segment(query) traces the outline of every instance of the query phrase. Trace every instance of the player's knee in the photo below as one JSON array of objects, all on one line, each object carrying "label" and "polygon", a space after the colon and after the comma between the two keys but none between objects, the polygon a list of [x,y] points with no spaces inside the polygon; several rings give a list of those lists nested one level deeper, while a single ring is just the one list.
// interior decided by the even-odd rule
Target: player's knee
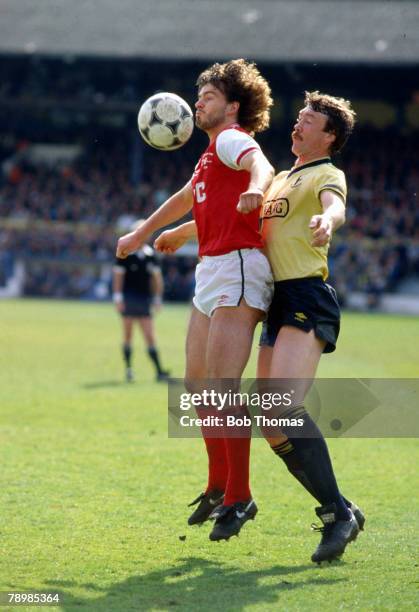
[{"label": "player's knee", "polygon": [[184,386],[186,391],[191,394],[197,393],[201,394],[204,387],[203,380],[199,378],[195,377],[191,375],[186,375],[184,378]]}]

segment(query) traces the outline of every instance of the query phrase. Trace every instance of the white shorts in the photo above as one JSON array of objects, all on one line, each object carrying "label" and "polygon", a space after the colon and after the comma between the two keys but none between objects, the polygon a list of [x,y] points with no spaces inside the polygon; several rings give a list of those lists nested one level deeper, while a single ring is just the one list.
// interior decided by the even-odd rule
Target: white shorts
[{"label": "white shorts", "polygon": [[220,256],[204,256],[196,269],[196,285],[193,303],[198,310],[209,317],[220,307],[238,307],[243,298],[250,307],[261,310],[266,313],[272,300],[273,292],[273,278],[269,262],[266,257],[258,248],[236,250]]}]

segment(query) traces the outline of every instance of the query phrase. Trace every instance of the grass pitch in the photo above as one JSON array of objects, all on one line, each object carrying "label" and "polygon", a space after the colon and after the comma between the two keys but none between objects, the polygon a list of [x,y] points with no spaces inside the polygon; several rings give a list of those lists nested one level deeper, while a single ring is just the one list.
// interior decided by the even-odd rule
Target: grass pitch
[{"label": "grass pitch", "polygon": [[[315,503],[292,479],[260,438],[252,442],[252,488],[260,509],[256,522],[246,524],[240,537],[218,545],[208,541],[208,527],[188,528],[186,503],[195,497],[205,484],[206,462],[201,440],[168,439],[166,387],[156,382],[138,334],[134,359],[137,383],[125,385],[120,354],[120,323],[111,306],[77,302],[16,301],[0,303],[0,459],[0,591],[59,592],[61,604],[53,609],[100,611],[209,610],[243,611],[264,610],[415,610],[419,608],[418,513],[418,447],[416,439],[354,439],[330,440],[330,448],[341,487],[347,497],[355,499],[367,514],[366,531],[348,548],[343,561],[318,568],[308,560],[319,538],[309,530]],[[345,314],[337,353],[323,358],[319,375],[342,377],[418,377],[419,319],[386,316]],[[184,340],[188,317],[188,307],[166,307],[156,320],[163,360],[175,376],[183,376]],[[254,377],[255,354],[246,371]]]}]

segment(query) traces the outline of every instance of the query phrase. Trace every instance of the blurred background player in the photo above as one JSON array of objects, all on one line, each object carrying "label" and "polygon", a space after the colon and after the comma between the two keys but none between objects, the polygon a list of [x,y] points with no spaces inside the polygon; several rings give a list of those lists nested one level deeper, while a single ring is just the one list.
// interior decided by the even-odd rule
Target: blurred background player
[{"label": "blurred background player", "polygon": [[[259,208],[263,200],[263,194],[272,182],[274,170],[256,142],[250,134],[260,132],[268,127],[272,102],[270,87],[253,63],[239,59],[222,64],[215,64],[203,72],[197,80],[196,125],[208,135],[210,142],[197,164],[191,180],[178,192],[172,196],[135,231],[119,239],[116,255],[123,258],[136,249],[155,231],[181,218],[192,209],[197,226],[200,262],[196,270],[196,286],[186,343],[186,386],[198,393],[206,379],[221,383],[223,378],[238,384],[249,357],[256,324],[265,316],[272,298],[272,277],[269,264],[261,250],[262,242],[259,227]],[[206,521],[215,506],[223,502],[209,539],[218,540],[237,535],[245,522],[255,517],[257,508],[250,491],[249,481],[250,429],[240,437],[224,436],[223,432],[207,431],[202,428],[209,460],[209,474],[207,488],[193,503],[200,504],[189,519],[189,525]],[[232,407],[243,411],[245,407]]]},{"label": "blurred background player", "polygon": [[[153,320],[153,310],[157,311],[161,307],[164,288],[163,280],[160,268],[157,264],[153,249],[147,243],[139,246],[138,250],[124,259],[116,258],[113,270],[113,300],[117,310],[121,315],[123,331],[123,342],[122,349],[125,366],[125,373],[127,382],[132,382],[134,378],[132,366],[132,340],[134,325],[137,322],[146,343],[148,355],[156,370],[156,377],[157,381],[167,380],[169,372],[162,368],[156,344],[155,332]],[[135,229],[143,224],[143,219],[135,224]]]}]

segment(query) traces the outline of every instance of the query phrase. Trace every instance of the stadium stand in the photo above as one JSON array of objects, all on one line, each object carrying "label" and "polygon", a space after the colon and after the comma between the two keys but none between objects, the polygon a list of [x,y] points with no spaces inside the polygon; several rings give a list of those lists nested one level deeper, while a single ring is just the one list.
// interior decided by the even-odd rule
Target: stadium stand
[{"label": "stadium stand", "polygon": [[[197,133],[184,149],[165,155],[143,145],[134,124],[140,101],[157,90],[175,91],[193,103],[195,75],[215,57],[204,46],[196,26],[200,19],[216,19],[220,25],[219,58],[242,55],[256,59],[272,85],[276,102],[271,129],[260,138],[265,150],[277,169],[290,167],[289,130],[305,89],[319,89],[351,98],[359,116],[359,126],[336,164],[346,171],[349,187],[347,223],[334,237],[331,255],[331,278],[344,304],[354,305],[353,295],[363,295],[357,303],[368,308],[379,307],[383,294],[396,294],[408,287],[412,293],[419,292],[419,214],[416,209],[419,175],[415,161],[418,157],[419,95],[417,88],[417,28],[419,17],[413,2],[401,2],[391,20],[386,19],[387,3],[358,2],[356,14],[357,27],[350,27],[355,14],[351,1],[337,3],[340,16],[325,33],[320,47],[309,38],[330,10],[330,3],[318,0],[311,20],[300,19],[301,11],[308,10],[313,2],[258,2],[241,2],[240,19],[235,21],[236,0],[213,4],[209,14],[203,3],[179,2],[176,26],[164,22],[166,0],[149,3],[123,0],[128,12],[137,11],[151,26],[139,36],[135,21],[118,20],[109,35],[114,6],[106,0],[98,12],[96,0],[82,4],[83,20],[75,3],[54,7],[52,0],[46,0],[35,10],[28,0],[17,3],[6,0],[0,25],[0,231],[0,295],[20,294],[107,300],[117,232],[126,229],[133,220],[147,215],[189,178],[199,152],[205,147],[205,138]],[[188,300],[193,290],[193,270],[196,258],[190,250],[185,254],[162,259],[167,299]],[[44,29],[51,8],[55,16],[54,28]],[[306,45],[295,45],[295,37],[306,40]],[[76,20],[79,28],[67,27]]]},{"label": "stadium stand", "polygon": [[[168,158],[164,165],[164,178],[161,174],[160,163],[151,166],[148,179],[134,187],[129,179],[129,161],[120,148],[116,147],[99,156],[83,155],[71,165],[57,167],[37,166],[26,161],[20,148],[21,160],[9,166],[0,188],[0,201],[2,221],[1,252],[4,261],[12,256],[26,262],[27,278],[23,292],[28,295],[52,295],[56,297],[106,297],[106,291],[95,292],[95,285],[103,286],[103,267],[112,262],[118,228],[122,229],[136,219],[147,215],[188,178],[188,164],[184,163],[179,173],[179,164]],[[331,275],[342,300],[352,291],[363,291],[369,295],[369,306],[375,306],[381,293],[396,291],[399,282],[410,274],[418,274],[419,217],[415,194],[419,187],[419,174],[415,164],[413,137],[366,128],[358,131],[341,162],[349,180],[348,218],[346,226],[335,237],[331,260]],[[164,262],[168,299],[189,299],[193,288],[192,273],[194,259],[174,258]],[[272,157],[276,161],[287,156],[287,148]],[[3,264],[3,277],[9,276]]]}]

